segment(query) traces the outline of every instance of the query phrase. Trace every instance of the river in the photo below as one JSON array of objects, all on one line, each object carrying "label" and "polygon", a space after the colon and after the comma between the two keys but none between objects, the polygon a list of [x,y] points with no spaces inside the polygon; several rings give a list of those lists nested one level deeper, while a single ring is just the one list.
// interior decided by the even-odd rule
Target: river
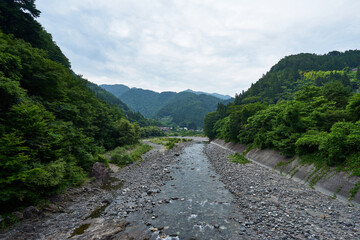
[{"label": "river", "polygon": [[168,181],[161,189],[160,193],[156,195],[153,203],[153,207],[143,214],[136,213],[128,217],[129,222],[136,222],[142,219],[149,224],[148,231],[153,231],[151,239],[236,239],[239,235],[238,231],[240,227],[239,223],[233,219],[239,219],[240,215],[235,204],[233,204],[233,198],[230,192],[226,190],[222,182],[219,181],[219,177],[212,168],[208,159],[203,151],[204,147],[204,143],[196,143],[186,148],[182,154],[174,159],[174,164],[168,169],[172,180]]}]

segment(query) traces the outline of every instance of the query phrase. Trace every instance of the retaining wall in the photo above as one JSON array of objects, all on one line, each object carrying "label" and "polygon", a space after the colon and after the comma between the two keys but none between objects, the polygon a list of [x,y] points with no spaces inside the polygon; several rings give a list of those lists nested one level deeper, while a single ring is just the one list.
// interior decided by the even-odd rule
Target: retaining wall
[{"label": "retaining wall", "polygon": [[[251,149],[245,156],[254,163],[273,169],[284,175],[290,177],[296,181],[298,181],[313,187],[317,190],[322,192],[332,197],[335,196],[340,199],[347,201],[350,197],[350,190],[360,181],[360,177],[352,176],[344,172],[337,172],[332,169],[329,170],[321,169],[317,171],[313,165],[307,165],[300,163],[298,157],[289,158],[282,155],[276,151],[268,149]],[[210,143],[217,145],[235,152],[241,153],[246,150],[247,145],[232,143],[231,142],[227,143],[220,139],[215,139]],[[360,207],[360,191],[358,191],[351,201]]]}]

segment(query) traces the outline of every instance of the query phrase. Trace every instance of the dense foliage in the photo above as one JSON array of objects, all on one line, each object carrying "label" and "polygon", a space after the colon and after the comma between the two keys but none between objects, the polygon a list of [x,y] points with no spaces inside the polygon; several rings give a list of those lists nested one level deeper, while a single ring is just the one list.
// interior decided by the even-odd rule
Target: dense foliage
[{"label": "dense foliage", "polygon": [[234,103],[226,105],[219,104],[217,110],[208,114],[204,120],[204,131],[209,138],[221,138],[225,140],[246,144],[250,147],[267,148],[275,149],[288,156],[300,155],[304,160],[315,163],[319,165],[340,166],[346,167],[356,175],[360,176],[360,93],[356,92],[360,84],[360,71],[355,69],[360,65],[360,51],[348,51],[344,53],[334,52],[320,56],[309,54],[301,54],[284,58],[247,91],[237,96]]},{"label": "dense foliage", "polygon": [[57,62],[68,68],[70,67],[70,62],[64,55],[56,44],[54,44],[51,34],[47,33],[46,31],[33,17],[40,17],[40,11],[36,8],[35,4],[35,0],[0,0],[0,29],[6,34],[12,34],[16,37],[24,40],[29,43],[34,47],[42,49],[46,51],[46,55],[52,60]]},{"label": "dense foliage", "polygon": [[208,94],[200,94],[196,92],[191,92],[188,90],[180,93],[170,92],[166,92],[158,93],[153,91],[136,88],[129,88],[124,85],[102,85],[100,86],[112,93],[128,105],[132,109],[139,112],[147,117],[158,119],[166,125],[174,127],[176,126],[185,127],[189,129],[198,129],[203,127],[203,120],[205,115],[210,112],[215,110],[218,103],[221,102],[230,102],[234,99],[223,100]]},{"label": "dense foliage", "polygon": [[0,3],[1,18],[0,25],[7,32],[25,40],[3,33],[0,29],[0,207],[0,212],[9,211],[19,206],[36,203],[41,199],[55,193],[68,186],[81,183],[87,175],[89,169],[95,161],[104,160],[98,155],[106,149],[111,149],[126,144],[132,144],[138,141],[140,134],[140,126],[129,122],[117,106],[111,106],[98,98],[87,87],[88,82],[80,77],[73,74],[64,58],[55,58],[51,49],[58,49],[55,43],[49,38],[48,46],[41,45],[43,40],[40,35],[45,33],[40,26],[32,17],[39,14],[32,1],[6,1]]},{"label": "dense foliage", "polygon": [[110,155],[110,162],[117,165],[121,167],[123,167],[136,161],[140,159],[143,154],[151,150],[152,148],[151,146],[141,143],[136,143],[138,144],[128,145],[124,146],[115,148],[115,149],[108,153],[106,154]]},{"label": "dense foliage", "polygon": [[127,119],[131,122],[139,124],[139,126],[143,127],[152,126],[161,126],[161,123],[153,119],[151,119],[144,117],[141,113],[137,112],[133,112],[129,107],[118,98],[114,96],[111,92],[107,91],[105,86],[124,86],[122,85],[101,85],[104,87],[99,87],[99,86],[93,83],[89,82],[87,82],[87,86],[93,93],[94,91],[95,96],[100,99],[103,100],[112,106],[115,106],[121,110],[125,115]]},{"label": "dense foliage", "polygon": [[181,127],[186,127],[189,129],[197,129],[203,127],[203,120],[206,114],[216,109],[216,107],[220,100],[218,98],[204,94],[198,95],[191,93],[185,92],[181,92],[176,95],[176,98],[172,100],[158,111],[155,117],[159,119],[164,118],[171,118],[171,121]]}]

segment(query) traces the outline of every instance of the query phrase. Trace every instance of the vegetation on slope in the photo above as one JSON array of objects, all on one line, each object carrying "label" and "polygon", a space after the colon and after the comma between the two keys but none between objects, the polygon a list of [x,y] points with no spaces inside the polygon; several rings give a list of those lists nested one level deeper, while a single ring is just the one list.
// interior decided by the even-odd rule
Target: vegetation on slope
[{"label": "vegetation on slope", "polygon": [[107,153],[107,155],[110,155],[110,163],[116,164],[117,165],[121,167],[123,167],[136,161],[140,159],[143,154],[151,150],[152,148],[151,146],[141,143],[136,143],[138,144],[129,145],[118,147],[111,151],[111,152]]},{"label": "vegetation on slope", "polygon": [[[87,176],[87,172],[95,161],[105,161],[98,155],[106,149],[112,149],[118,146],[135,143],[139,140],[140,127],[128,121],[118,107],[112,106],[97,98],[93,92],[89,91],[87,81],[73,74],[69,68],[69,64],[49,35],[44,46],[42,34],[46,33],[34,19],[39,13],[35,8],[34,1],[6,1],[0,3],[1,19],[0,26],[7,34],[0,31],[0,200],[1,212],[10,211],[18,207],[36,203],[45,198],[71,185],[80,184]],[[55,49],[60,51],[51,52]]]},{"label": "vegetation on slope", "polygon": [[168,117],[176,124],[181,127],[186,127],[189,129],[197,129],[203,127],[203,120],[206,114],[210,112],[215,110],[217,106],[220,101],[218,98],[204,94],[198,95],[191,93],[185,92],[181,92],[176,95],[176,97],[163,107],[157,112],[156,117],[160,119]]},{"label": "vegetation on slope", "polygon": [[128,105],[132,109],[141,113],[146,117],[153,118],[159,110],[176,97],[177,93],[173,92],[166,92],[158,93],[150,90],[146,90],[137,88],[133,88],[119,96],[118,97]]},{"label": "vegetation on slope", "polygon": [[233,99],[224,100],[207,94],[201,94],[198,92],[192,92],[186,91],[178,93],[172,92],[166,92],[158,93],[153,91],[136,88],[129,88],[124,85],[102,85],[100,86],[112,93],[128,105],[132,109],[139,112],[145,116],[148,117],[160,120],[164,125],[175,127],[175,126],[186,127],[189,129],[198,129],[203,127],[203,118],[207,113],[215,110],[218,103],[221,102],[231,102]]},{"label": "vegetation on slope", "polygon": [[[161,126],[161,123],[153,119],[145,118],[142,114],[138,112],[134,112],[124,103],[118,98],[114,96],[111,92],[109,92],[102,87],[90,82],[87,82],[87,87],[94,93],[96,97],[104,101],[112,106],[115,106],[120,109],[124,113],[126,117],[130,122],[139,124],[140,127],[157,126]],[[154,136],[159,136],[157,135],[151,135]]]},{"label": "vegetation on slope", "polygon": [[237,96],[233,104],[224,105],[219,104],[217,111],[208,114],[204,120],[204,131],[209,138],[221,138],[225,140],[247,144],[251,147],[268,148],[278,150],[285,155],[290,156],[297,154],[303,159],[310,163],[314,163],[319,166],[339,166],[355,175],[360,176],[360,93],[355,92],[360,85],[360,72],[351,70],[360,65],[360,51],[348,51],[344,53],[333,52],[320,56],[309,54],[301,54],[283,59],[247,91]]}]

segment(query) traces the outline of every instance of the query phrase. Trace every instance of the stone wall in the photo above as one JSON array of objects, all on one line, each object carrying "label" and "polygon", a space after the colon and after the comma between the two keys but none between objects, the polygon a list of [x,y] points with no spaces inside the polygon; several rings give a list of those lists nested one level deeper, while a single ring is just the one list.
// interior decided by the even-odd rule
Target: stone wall
[{"label": "stone wall", "polygon": [[[321,169],[317,171],[313,165],[306,165],[301,163],[297,157],[292,158],[286,157],[276,151],[268,149],[253,149],[244,155],[253,162],[268,168],[274,169],[274,170],[295,180],[311,186],[320,191],[332,197],[336,196],[339,199],[347,201],[350,197],[350,190],[360,181],[360,177],[352,176],[344,172],[337,172],[333,169]],[[211,142],[211,144],[215,144],[222,147],[230,150],[234,152],[242,153],[246,149],[247,145],[232,143],[227,143],[219,138]],[[360,191],[358,191],[351,201],[356,204],[360,204]]]}]

